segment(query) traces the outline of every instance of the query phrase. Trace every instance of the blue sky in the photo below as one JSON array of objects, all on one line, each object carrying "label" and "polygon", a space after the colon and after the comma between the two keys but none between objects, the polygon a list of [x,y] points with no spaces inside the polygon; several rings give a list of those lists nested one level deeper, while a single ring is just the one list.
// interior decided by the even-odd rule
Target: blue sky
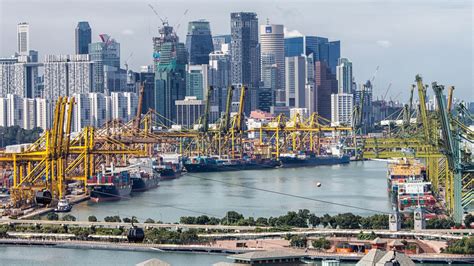
[{"label": "blue sky", "polygon": [[184,41],[188,21],[202,18],[210,21],[213,35],[230,33],[230,11],[251,11],[257,13],[260,25],[266,23],[267,18],[272,23],[285,25],[288,33],[323,36],[333,40],[341,40],[342,55],[353,61],[354,74],[358,83],[371,78],[377,66],[381,67],[376,77],[374,95],[382,97],[391,82],[392,86],[386,97],[404,101],[408,99],[409,86],[419,72],[424,78],[426,84],[435,81],[442,84],[456,86],[455,98],[474,101],[473,68],[474,18],[473,2],[469,0],[440,1],[430,0],[368,1],[364,0],[288,1],[269,0],[211,1],[155,1],[71,0],[67,1],[47,0],[0,0],[0,57],[10,56],[16,50],[16,23],[24,21],[30,22],[31,49],[39,50],[41,58],[46,54],[66,54],[74,52],[74,28],[79,20],[88,20],[93,30],[93,40],[98,40],[98,34],[107,33],[121,43],[122,59],[128,59],[130,68],[137,70],[139,66],[151,63],[152,47],[151,39],[157,32],[159,20],[148,7],[149,3],[153,4],[161,15],[168,18],[171,25],[179,25],[178,36]]}]

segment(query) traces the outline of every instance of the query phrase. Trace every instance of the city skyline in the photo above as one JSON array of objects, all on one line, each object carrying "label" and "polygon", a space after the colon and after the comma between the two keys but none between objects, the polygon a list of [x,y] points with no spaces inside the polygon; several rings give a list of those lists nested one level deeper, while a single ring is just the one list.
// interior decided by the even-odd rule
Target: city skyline
[{"label": "city skyline", "polygon": [[[186,5],[177,5],[167,1],[154,4],[161,16],[167,17],[171,25],[180,26],[177,32],[181,42],[185,41],[188,22],[199,19],[205,19],[210,22],[213,35],[230,34],[230,13],[243,11],[256,12],[259,19],[259,25],[266,25],[267,17],[271,24],[285,24],[286,37],[297,35],[297,33],[327,37],[332,40],[342,40],[341,57],[349,57],[354,65],[354,73],[357,83],[361,83],[372,77],[377,66],[381,66],[374,83],[374,98],[381,98],[385,93],[389,83],[393,83],[387,97],[400,101],[406,101],[409,85],[413,83],[413,75],[421,73],[427,82],[435,81],[456,86],[456,98],[469,101],[473,100],[472,87],[473,82],[472,49],[473,42],[468,33],[472,28],[472,3],[468,1],[454,1],[447,3],[440,1],[417,1],[406,7],[407,1],[395,1],[383,4],[375,1],[357,1],[365,5],[340,1],[330,3],[326,1],[307,2],[264,1],[221,4],[216,1],[205,1],[213,6],[212,10],[206,9],[206,5],[198,5],[185,1]],[[16,51],[16,41],[5,41],[15,39],[17,23],[26,22],[30,23],[30,49],[38,50],[41,62],[46,54],[74,54],[74,30],[78,21],[88,21],[92,29],[92,42],[98,41],[98,34],[103,33],[109,34],[122,44],[122,57],[126,58],[133,53],[129,61],[130,68],[138,71],[140,66],[151,64],[152,45],[151,36],[158,36],[158,27],[161,23],[147,6],[147,2],[121,2],[114,6],[107,0],[99,1],[91,8],[90,1],[72,2],[67,4],[56,1],[42,1],[40,6],[36,1],[6,1],[0,4],[1,30],[0,53],[1,57],[8,57]],[[59,15],[57,21],[62,23],[47,24],[48,12],[40,12],[46,8],[54,10],[64,9],[66,5],[75,10],[74,14]],[[311,8],[319,8],[318,16],[309,16]],[[50,31],[55,31],[46,38],[40,37]],[[374,16],[377,10],[385,16]],[[330,14],[337,14],[337,19],[331,18]],[[120,13],[120,10],[127,10],[127,14]],[[390,14],[382,12],[390,8]],[[102,12],[107,6],[108,12]],[[444,53],[438,52],[444,50],[450,52]],[[363,14],[370,14],[370,19]]]}]

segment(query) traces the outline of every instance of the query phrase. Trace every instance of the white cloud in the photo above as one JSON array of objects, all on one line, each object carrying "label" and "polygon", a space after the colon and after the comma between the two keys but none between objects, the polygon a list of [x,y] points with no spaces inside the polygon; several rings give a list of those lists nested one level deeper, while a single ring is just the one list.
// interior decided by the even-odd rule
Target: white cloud
[{"label": "white cloud", "polygon": [[284,28],[284,36],[287,37],[299,37],[304,35],[297,30],[288,30],[285,26]]},{"label": "white cloud", "polygon": [[376,41],[376,44],[381,47],[386,48],[388,48],[392,46],[392,43],[390,41],[386,40],[380,40]]},{"label": "white cloud", "polygon": [[133,35],[134,33],[134,31],[130,29],[124,29],[121,33],[124,35]]}]

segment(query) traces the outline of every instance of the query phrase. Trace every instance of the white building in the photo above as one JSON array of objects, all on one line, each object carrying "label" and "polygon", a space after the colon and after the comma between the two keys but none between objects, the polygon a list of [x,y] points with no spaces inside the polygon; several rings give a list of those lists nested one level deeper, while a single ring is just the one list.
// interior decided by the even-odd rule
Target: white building
[{"label": "white building", "polygon": [[179,100],[175,101],[176,106],[177,110],[176,115],[177,113],[177,124],[182,126],[186,128],[193,128],[193,126],[202,115],[203,115],[205,106],[205,101],[197,99],[197,97],[193,96],[188,96],[183,100]]},{"label": "white building", "polygon": [[38,68],[39,64],[31,61],[32,57],[24,55],[26,56],[20,56],[9,58],[0,58],[0,97],[6,97],[7,94],[14,94],[23,97],[28,97],[32,98],[36,96],[36,86],[38,74]]},{"label": "white building", "polygon": [[305,96],[306,70],[305,57],[301,56],[297,56],[293,57],[285,57],[286,77],[286,106],[300,108],[304,108],[306,103]]},{"label": "white building", "polygon": [[338,62],[338,66],[336,68],[336,75],[338,83],[338,93],[352,93],[353,74],[352,73],[352,62],[348,60],[350,59],[344,58],[340,58]]},{"label": "white building", "polygon": [[112,92],[110,98],[111,96],[111,113],[112,119],[116,119],[123,122],[127,122],[134,118],[136,114],[138,103],[138,98],[135,93],[125,92]]},{"label": "white building", "polygon": [[55,100],[60,96],[68,96],[79,93],[88,93],[93,91],[93,62],[89,60],[89,55],[85,54],[79,55],[62,55],[58,56],[54,55],[50,55],[46,56],[44,66],[44,97]]},{"label": "white building", "polygon": [[107,121],[107,109],[108,109],[106,105],[107,104],[106,97],[108,97],[103,94],[99,93],[89,93],[88,96],[89,100],[90,112],[90,126],[97,127],[102,127]]},{"label": "white building", "polygon": [[52,104],[50,100],[49,99],[41,98],[35,98],[36,104],[35,109],[36,107],[36,127],[39,127],[43,129],[43,130],[51,128],[52,112]]},{"label": "white building", "polygon": [[0,126],[3,127],[7,127],[8,125],[8,104],[7,98],[2,98],[4,97],[0,98]]},{"label": "white building", "polygon": [[29,40],[29,24],[25,22],[24,22],[17,24],[17,39],[18,53],[21,55],[28,55],[30,49],[28,48],[30,47]]},{"label": "white building", "polygon": [[30,130],[35,128],[36,126],[36,103],[35,99],[31,98],[22,98],[23,104],[23,124],[22,128]]},{"label": "white building", "polygon": [[353,101],[353,95],[348,93],[341,93],[337,94],[331,94],[331,120],[332,124],[337,125],[352,125]]}]

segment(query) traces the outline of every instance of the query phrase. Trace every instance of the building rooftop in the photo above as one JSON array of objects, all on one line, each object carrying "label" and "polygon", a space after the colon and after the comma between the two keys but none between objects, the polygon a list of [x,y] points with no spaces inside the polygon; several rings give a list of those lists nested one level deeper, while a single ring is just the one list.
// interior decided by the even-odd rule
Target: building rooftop
[{"label": "building rooftop", "polygon": [[305,254],[301,253],[291,252],[283,250],[275,250],[271,251],[259,251],[240,254],[234,255],[229,256],[228,258],[240,261],[254,262],[263,260],[286,259],[299,259],[305,256]]},{"label": "building rooftop", "polygon": [[[385,266],[391,265],[410,266],[414,266],[415,264],[408,256],[403,253],[398,252],[394,251],[388,251],[388,252],[377,249],[371,249],[355,266]],[[398,263],[399,264],[395,264],[395,262]]]},{"label": "building rooftop", "polygon": [[171,265],[167,263],[156,258],[152,258],[152,259],[147,260],[140,263],[136,264],[136,266],[169,266]]}]

